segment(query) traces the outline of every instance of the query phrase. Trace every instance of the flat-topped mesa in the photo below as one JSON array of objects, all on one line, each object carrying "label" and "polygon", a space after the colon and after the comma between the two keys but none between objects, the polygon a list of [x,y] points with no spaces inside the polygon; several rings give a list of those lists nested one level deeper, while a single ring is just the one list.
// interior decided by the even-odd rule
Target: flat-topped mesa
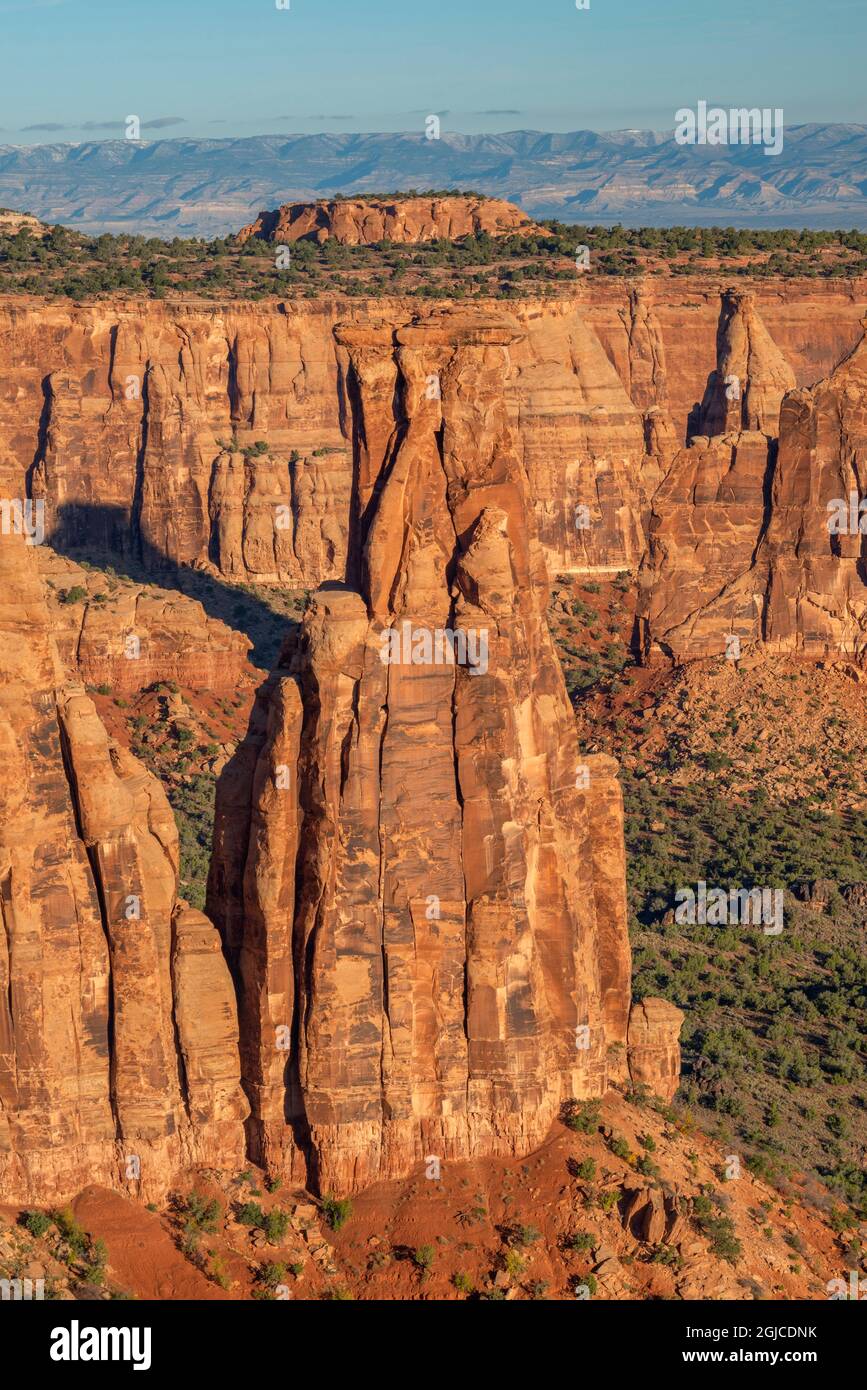
[{"label": "flat-topped mesa", "polygon": [[177,1172],[194,1162],[235,1168],[243,1158],[245,1099],[240,1089],[236,1009],[214,925],[177,898],[178,836],[163,789],[135,758],[110,740],[83,685],[68,683],[58,655],[32,549],[15,534],[0,537],[0,874],[0,1189],[7,1201],[64,1201],[89,1182],[117,1185],[142,1198],[162,1198]]},{"label": "flat-topped mesa", "polygon": [[300,635],[262,693],[247,741],[220,781],[209,906],[223,930],[240,985],[242,1053],[253,1110],[253,1155],[276,1171],[298,1173],[302,1149],[321,1190],[350,1191],[382,1176],[404,1174],[420,1159],[525,1153],[541,1141],[564,1098],[597,1096],[626,1073],[630,957],[626,921],[622,804],[612,760],[581,757],[572,712],[545,618],[547,575],[533,517],[531,492],[503,386],[522,329],[510,316],[451,315],[442,322],[422,320],[399,329],[338,328],[348,366],[358,478],[351,549],[358,588],[327,586],[314,595]]},{"label": "flat-topped mesa", "polygon": [[416,244],[439,239],[456,240],[469,235],[487,234],[494,237],[516,234],[545,233],[519,207],[507,201],[471,194],[385,197],[361,196],[285,204],[273,211],[261,211],[256,220],[238,232],[237,240],[242,244],[252,237],[280,243],[310,240],[321,244],[332,239],[344,245],[370,245],[385,241],[403,244]]},{"label": "flat-topped mesa", "polygon": [[762,432],[775,438],[779,432],[779,413],[783,396],[796,385],[795,373],[774,342],[756,308],[754,294],[736,289],[729,289],[723,293],[717,336],[717,367],[711,375],[701,404],[694,434],[711,437],[741,430]]}]

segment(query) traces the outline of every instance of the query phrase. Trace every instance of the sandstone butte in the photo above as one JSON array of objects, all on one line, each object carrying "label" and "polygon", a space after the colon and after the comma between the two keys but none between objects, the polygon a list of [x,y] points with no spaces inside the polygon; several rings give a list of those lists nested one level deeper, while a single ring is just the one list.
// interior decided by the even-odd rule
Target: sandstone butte
[{"label": "sandstone butte", "polygon": [[[271,1168],[341,1191],[405,1171],[421,1157],[524,1153],[539,1143],[564,1097],[596,1095],[628,1074],[666,1097],[677,1087],[679,1012],[657,1000],[630,1006],[622,818],[615,763],[583,756],[544,616],[550,573],[641,572],[640,638],[647,660],[684,660],[722,652],[730,635],[813,657],[864,658],[864,536],[828,534],[826,501],[865,491],[865,307],[853,288],[785,286],[728,292],[693,287],[656,302],[647,288],[593,287],[578,301],[422,309],[410,302],[228,306],[7,304],[0,308],[0,480],[4,494],[42,501],[51,546],[138,560],[159,579],[176,562],[199,567],[221,580],[317,587],[306,616],[259,695],[247,738],[221,776],[207,918],[177,899],[177,835],[160,786],[105,734],[71,657],[76,635],[46,600],[32,546],[3,535],[0,857],[4,935],[0,963],[0,1185],[12,1199],[45,1201],[98,1179],[143,1195],[165,1192],[179,1163],[230,1167],[246,1150]],[[487,668],[382,663],[382,631],[404,625],[485,631]],[[199,642],[228,640],[185,609]],[[141,1178],[127,1178],[129,1155],[140,1157]]]},{"label": "sandstone butte", "polygon": [[520,208],[509,202],[493,198],[464,196],[420,196],[400,198],[349,198],[285,204],[274,210],[260,212],[255,221],[242,229],[237,238],[242,244],[253,236],[280,244],[309,239],[320,244],[331,239],[345,245],[361,245],[388,241],[400,244],[414,244],[439,239],[456,240],[465,236],[486,233],[491,236],[532,233],[540,230]]}]

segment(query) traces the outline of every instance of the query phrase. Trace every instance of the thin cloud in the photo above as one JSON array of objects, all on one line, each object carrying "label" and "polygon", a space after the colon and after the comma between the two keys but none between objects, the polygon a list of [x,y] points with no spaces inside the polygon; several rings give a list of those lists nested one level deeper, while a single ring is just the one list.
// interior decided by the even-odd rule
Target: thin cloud
[{"label": "thin cloud", "polygon": [[[103,120],[89,120],[74,124],[66,124],[51,122],[36,123],[20,128],[21,133],[33,132],[108,131],[117,131],[125,126],[126,117]],[[167,116],[141,122],[141,129],[160,129],[186,123],[186,118]]]},{"label": "thin cloud", "polygon": [[328,114],[320,113],[311,115],[301,115],[297,114],[270,118],[281,123],[292,121],[349,121],[357,119],[355,114]]}]

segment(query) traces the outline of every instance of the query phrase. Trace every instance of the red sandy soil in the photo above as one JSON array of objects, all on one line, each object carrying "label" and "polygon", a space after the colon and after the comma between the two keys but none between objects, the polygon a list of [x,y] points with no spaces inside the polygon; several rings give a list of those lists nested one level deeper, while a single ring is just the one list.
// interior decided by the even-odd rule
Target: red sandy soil
[{"label": "red sandy soil", "polygon": [[[828,1280],[848,1274],[842,1244],[804,1184],[785,1197],[746,1172],[734,1182],[719,1180],[725,1156],[703,1136],[692,1131],[688,1115],[638,1105],[611,1091],[601,1104],[599,1131],[585,1136],[557,1123],[541,1149],[523,1159],[442,1164],[440,1181],[426,1178],[424,1164],[407,1180],[377,1184],[353,1200],[351,1216],[339,1233],[331,1231],[323,1213],[310,1213],[314,1199],[299,1189],[267,1193],[261,1174],[251,1167],[244,1175],[190,1174],[179,1190],[219,1199],[221,1213],[216,1234],[200,1236],[201,1271],[180,1249],[182,1223],[172,1203],[156,1214],[115,1192],[91,1186],[72,1203],[77,1221],[108,1248],[107,1284],[143,1299],[248,1299],[261,1284],[258,1272],[269,1263],[286,1264],[284,1297],[296,1299],[451,1300],[475,1296],[514,1299],[570,1299],[596,1269],[596,1299],[826,1299]],[[619,1204],[606,1211],[599,1202],[606,1191],[620,1202],[625,1191],[653,1183],[634,1170],[648,1135],[663,1190],[675,1194],[683,1210],[702,1189],[718,1191],[743,1249],[733,1264],[718,1256],[692,1220],[687,1219],[673,1264],[654,1263],[652,1256],[676,1254],[640,1241],[625,1225]],[[296,1214],[284,1240],[272,1246],[234,1219],[239,1202],[250,1201]],[[578,1254],[563,1247],[566,1238],[584,1232],[592,1238],[591,1248]],[[597,1172],[591,1183],[574,1175],[575,1163],[594,1158]],[[613,1135],[627,1140],[630,1158],[616,1158],[609,1146]],[[420,1269],[416,1254],[429,1246],[430,1271]],[[458,1274],[464,1275],[476,1293],[454,1287]],[[505,1272],[506,1255],[513,1251],[513,1272]]]}]

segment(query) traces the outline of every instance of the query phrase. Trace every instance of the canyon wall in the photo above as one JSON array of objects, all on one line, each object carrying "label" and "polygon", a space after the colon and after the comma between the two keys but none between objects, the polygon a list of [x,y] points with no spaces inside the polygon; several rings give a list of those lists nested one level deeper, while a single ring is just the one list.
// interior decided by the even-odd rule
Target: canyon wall
[{"label": "canyon wall", "polygon": [[639,616],[646,656],[665,655],[680,660],[723,654],[737,661],[756,643],[814,659],[839,654],[862,662],[867,654],[867,518],[862,503],[867,493],[864,459],[867,400],[867,340],[864,336],[825,379],[810,389],[795,389],[793,373],[759,317],[752,295],[732,294],[724,297],[717,343],[718,367],[711,375],[697,418],[699,433],[675,457],[653,499],[646,554],[641,566]]},{"label": "canyon wall", "polygon": [[68,677],[59,656],[33,548],[13,534],[0,537],[0,1105],[0,1191],[6,1201],[65,1199],[90,1182],[119,1185],[145,1200],[164,1195],[175,1171],[194,1162],[234,1168],[243,1158],[245,1101],[240,1086],[236,1005],[214,925],[177,897],[178,839],[173,815],[162,788],[135,758],[108,737],[83,686]]},{"label": "canyon wall", "polygon": [[[235,304],[114,302],[72,306],[6,299],[0,306],[0,454],[21,475],[12,494],[44,501],[47,535],[58,549],[107,553],[156,574],[173,564],[191,564],[229,581],[306,587],[346,576],[355,462],[371,446],[352,409],[347,351],[334,332],[338,320],[392,331],[459,311],[451,306],[427,308],[417,300]],[[527,475],[539,533],[549,570],[607,574],[637,566],[646,548],[650,500],[687,435],[724,434],[724,421],[709,414],[715,372],[731,375],[743,349],[730,342],[731,362],[719,364],[720,291],[717,287],[585,279],[575,297],[492,306],[517,326],[503,365],[503,392]],[[765,336],[780,355],[784,376],[772,386],[810,385],[828,374],[857,341],[867,301],[860,283],[760,282],[753,285],[755,337]],[[366,389],[388,391],[388,375]],[[764,406],[761,427],[773,433]]]},{"label": "canyon wall", "polygon": [[[160,785],[106,734],[81,681],[98,668],[123,688],[122,641],[142,627],[153,679],[187,679],[208,651],[198,679],[228,689],[247,646],[193,603],[131,585],[67,613],[47,599],[34,551],[4,518],[0,534],[0,737],[5,755],[0,783],[0,1185],[17,1200],[53,1199],[95,1180],[157,1195],[185,1163],[238,1167],[248,1151],[271,1170],[346,1192],[426,1158],[526,1152],[542,1139],[563,1098],[596,1095],[628,1074],[669,1096],[677,1082],[679,1017],[647,1000],[630,1013],[622,812],[614,762],[583,756],[545,617],[550,573],[640,571],[639,633],[644,657],[685,660],[765,643],[812,658],[867,653],[867,554],[857,508],[865,493],[867,359],[855,289],[810,289],[829,315],[819,328],[777,289],[685,293],[681,306],[645,285],[586,291],[583,302],[429,306],[410,301],[243,306],[5,304],[0,310],[0,499],[43,502],[46,535],[56,548],[137,565],[156,577],[177,563],[206,569],[217,581],[290,585],[317,591],[259,695],[247,737],[221,776],[207,918],[177,898],[177,830]],[[42,558],[43,577],[56,586],[78,578],[65,560]],[[855,524],[831,530],[828,507],[855,497]]]}]

